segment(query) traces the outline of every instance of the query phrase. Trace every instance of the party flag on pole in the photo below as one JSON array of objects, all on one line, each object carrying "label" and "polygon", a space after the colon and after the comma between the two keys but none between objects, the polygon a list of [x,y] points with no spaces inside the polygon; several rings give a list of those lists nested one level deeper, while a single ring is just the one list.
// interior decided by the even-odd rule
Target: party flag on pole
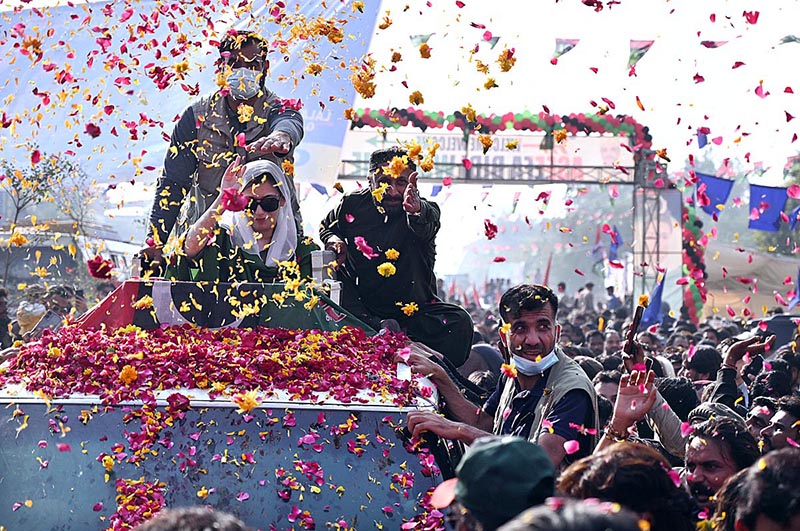
[{"label": "party flag on pole", "polygon": [[608,259],[614,261],[618,259],[618,250],[620,246],[624,243],[622,239],[621,235],[616,226],[614,224],[612,231],[609,235],[611,239],[611,242],[609,246],[609,250]]},{"label": "party flag on pole", "polygon": [[794,231],[800,223],[800,204],[789,213],[789,227],[790,231]]},{"label": "party flag on pole", "polygon": [[697,172],[696,174],[699,182],[697,191],[698,195],[697,204],[701,207],[703,211],[712,216],[719,213],[717,206],[725,204],[731,192],[734,182],[733,180],[724,179],[710,175]]},{"label": "party flag on pole", "polygon": [[328,192],[326,187],[323,185],[316,183],[311,183],[311,187],[321,194],[322,195],[328,196]]},{"label": "party flag on pole", "polygon": [[635,66],[649,50],[654,43],[654,40],[630,40],[630,49],[627,67],[630,71],[635,70]]},{"label": "party flag on pole", "polygon": [[649,298],[649,304],[644,310],[640,324],[639,330],[644,330],[655,324],[660,324],[664,318],[661,310],[663,289],[666,276],[666,270],[661,275],[655,287],[652,291]]},{"label": "party flag on pole", "polygon": [[773,187],[750,184],[750,218],[749,229],[760,230],[770,232],[778,232],[781,221],[781,214],[785,206],[788,197],[786,188]]},{"label": "party flag on pole", "polygon": [[800,304],[800,268],[799,268],[794,290],[795,292],[794,296],[789,302],[788,307],[788,311],[793,311],[794,307]]}]

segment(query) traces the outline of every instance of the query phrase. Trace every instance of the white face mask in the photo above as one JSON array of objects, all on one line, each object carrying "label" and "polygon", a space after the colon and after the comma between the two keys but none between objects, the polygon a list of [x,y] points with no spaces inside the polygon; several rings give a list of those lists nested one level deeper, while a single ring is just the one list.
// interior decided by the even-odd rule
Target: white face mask
[{"label": "white face mask", "polygon": [[246,68],[236,68],[231,71],[227,78],[228,86],[234,99],[239,100],[246,100],[255,97],[261,89],[260,80],[262,72]]},{"label": "white face mask", "polygon": [[526,376],[531,376],[540,374],[555,364],[558,360],[558,359],[554,350],[536,362],[532,361],[512,353],[511,357],[514,365],[518,372]]}]

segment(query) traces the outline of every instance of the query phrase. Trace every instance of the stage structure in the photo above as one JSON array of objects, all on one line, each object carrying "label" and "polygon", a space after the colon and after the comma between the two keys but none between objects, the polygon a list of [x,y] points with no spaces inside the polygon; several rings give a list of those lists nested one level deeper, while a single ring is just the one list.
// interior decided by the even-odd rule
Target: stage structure
[{"label": "stage structure", "polygon": [[[655,265],[670,267],[675,276],[681,276],[682,241],[680,227],[673,227],[675,220],[680,220],[681,192],[673,187],[668,179],[666,162],[657,156],[647,128],[628,116],[611,116],[607,114],[573,114],[561,116],[528,112],[476,117],[476,122],[469,122],[461,111],[448,115],[410,108],[386,110],[361,109],[354,112],[356,117],[345,140],[338,178],[342,180],[364,179],[368,172],[369,154],[376,149],[415,141],[425,146],[439,143],[434,171],[420,174],[420,181],[439,183],[445,177],[451,177],[453,183],[493,185],[512,184],[540,185],[545,184],[625,185],[633,187],[633,267],[639,277],[634,283],[634,301],[639,294],[650,292],[656,283]],[[491,135],[494,144],[485,151],[478,138],[480,134]],[[555,131],[565,130],[568,136],[563,144],[555,141]]]}]

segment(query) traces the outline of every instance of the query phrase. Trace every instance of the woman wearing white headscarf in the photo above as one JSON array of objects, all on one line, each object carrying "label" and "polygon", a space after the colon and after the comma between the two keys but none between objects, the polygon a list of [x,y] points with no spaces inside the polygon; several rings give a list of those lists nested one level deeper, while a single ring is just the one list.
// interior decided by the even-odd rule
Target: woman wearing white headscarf
[{"label": "woman wearing white headscarf", "polygon": [[180,280],[218,280],[222,282],[244,281],[265,283],[279,280],[279,264],[294,261],[298,263],[302,277],[311,277],[310,252],[320,248],[308,238],[299,238],[291,206],[287,180],[281,168],[271,161],[261,160],[241,165],[238,157],[224,173],[218,196],[207,211],[190,227],[183,241],[183,252],[169,268],[168,276]]}]

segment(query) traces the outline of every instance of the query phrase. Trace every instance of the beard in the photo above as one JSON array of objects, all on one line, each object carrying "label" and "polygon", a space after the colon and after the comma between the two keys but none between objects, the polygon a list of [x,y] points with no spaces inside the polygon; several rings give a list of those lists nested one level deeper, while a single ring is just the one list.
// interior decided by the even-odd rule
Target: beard
[{"label": "beard", "polygon": [[376,205],[379,209],[382,209],[386,215],[395,216],[404,213],[403,204],[402,199],[395,201],[387,200],[385,197],[382,202],[378,203],[376,201]]},{"label": "beard", "polygon": [[703,503],[708,501],[710,497],[714,496],[716,492],[704,483],[691,483],[689,487],[692,495],[696,500]]}]

